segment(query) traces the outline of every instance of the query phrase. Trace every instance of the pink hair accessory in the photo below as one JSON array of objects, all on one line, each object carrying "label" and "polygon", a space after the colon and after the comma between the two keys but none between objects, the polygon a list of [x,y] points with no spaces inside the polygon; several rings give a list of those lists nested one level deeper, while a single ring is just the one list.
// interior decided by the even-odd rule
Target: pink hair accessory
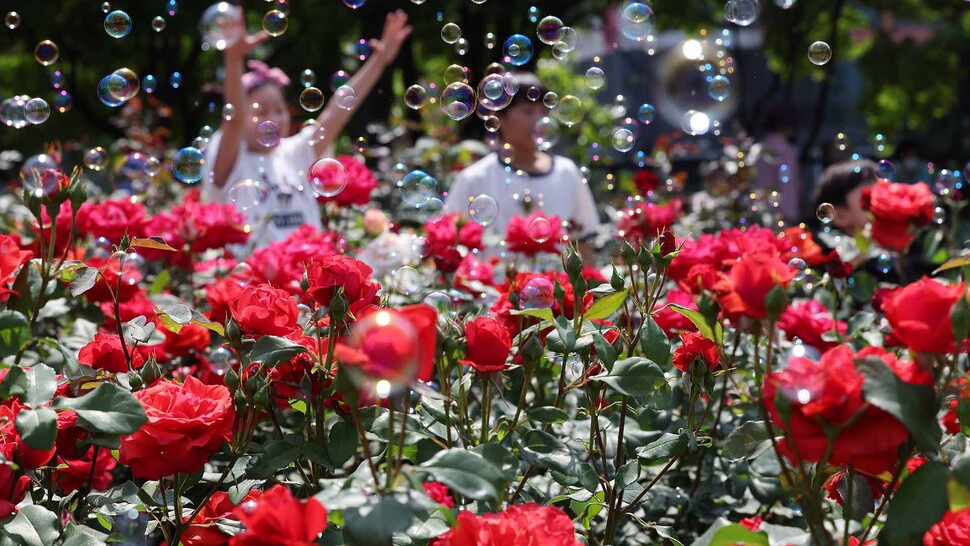
[{"label": "pink hair accessory", "polygon": [[273,67],[273,69],[263,62],[256,60],[250,60],[246,63],[250,71],[244,74],[242,78],[242,82],[245,90],[248,93],[258,86],[267,83],[271,83],[280,87],[287,87],[290,83],[290,79],[281,69]]}]

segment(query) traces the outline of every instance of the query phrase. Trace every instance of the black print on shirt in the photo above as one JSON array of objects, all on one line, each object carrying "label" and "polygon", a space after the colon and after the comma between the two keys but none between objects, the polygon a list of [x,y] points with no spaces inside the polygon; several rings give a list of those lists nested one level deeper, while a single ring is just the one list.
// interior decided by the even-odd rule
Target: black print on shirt
[{"label": "black print on shirt", "polygon": [[281,229],[298,227],[305,223],[303,214],[299,212],[292,212],[294,213],[274,214],[272,220],[274,226]]}]

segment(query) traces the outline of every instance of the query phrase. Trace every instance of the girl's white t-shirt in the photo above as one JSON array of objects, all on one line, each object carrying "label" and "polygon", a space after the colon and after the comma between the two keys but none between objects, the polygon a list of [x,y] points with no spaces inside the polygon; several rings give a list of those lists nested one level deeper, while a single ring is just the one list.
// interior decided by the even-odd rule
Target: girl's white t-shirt
[{"label": "girl's white t-shirt", "polygon": [[[236,162],[224,186],[220,189],[214,185],[211,169],[203,179],[203,199],[209,202],[230,202],[228,191],[239,181],[251,179],[260,181],[269,192],[260,204],[242,212],[246,215],[251,234],[247,250],[264,247],[276,241],[282,240],[302,225],[308,224],[318,229],[322,228],[320,209],[306,176],[307,171],[317,158],[311,142],[317,128],[309,125],[295,135],[282,139],[278,146],[261,151],[250,151],[243,140]],[[222,134],[220,130],[212,136],[205,153],[206,164],[210,167],[214,165]]]},{"label": "girl's white t-shirt", "polygon": [[492,153],[466,168],[458,174],[449,191],[445,204],[445,212],[459,212],[467,216],[469,203],[476,197],[484,193],[494,198],[498,205],[498,216],[486,226],[486,231],[494,235],[504,236],[507,225],[513,216],[527,216],[536,210],[572,222],[581,237],[593,235],[599,227],[599,217],[591,190],[574,162],[562,156],[552,156],[553,166],[547,173],[531,174],[516,171],[503,164],[496,153]]}]

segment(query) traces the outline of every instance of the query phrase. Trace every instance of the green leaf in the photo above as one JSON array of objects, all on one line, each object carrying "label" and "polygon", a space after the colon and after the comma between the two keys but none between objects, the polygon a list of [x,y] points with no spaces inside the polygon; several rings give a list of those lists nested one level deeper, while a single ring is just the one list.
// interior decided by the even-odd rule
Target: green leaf
[{"label": "green leaf", "polygon": [[42,451],[51,449],[54,445],[57,432],[57,413],[48,408],[41,407],[31,410],[21,411],[16,418],[16,429],[28,447]]},{"label": "green leaf", "polygon": [[914,546],[919,545],[924,534],[937,522],[942,518],[949,508],[947,498],[945,494],[949,473],[945,464],[931,460],[920,467],[902,483],[889,506],[886,523],[879,535],[879,546]]},{"label": "green leaf", "polygon": [[192,311],[192,323],[208,329],[211,331],[216,333],[221,336],[225,337],[225,329],[223,325],[212,321],[194,309]]},{"label": "green leaf", "polygon": [[638,357],[634,357],[615,362],[612,370],[608,373],[599,375],[592,378],[607,384],[620,394],[630,396],[643,403],[656,407],[664,406],[668,401],[670,393],[670,389],[663,372],[658,365],[644,358]]},{"label": "green leaf", "polygon": [[138,430],[148,419],[143,406],[133,394],[112,383],[102,383],[93,391],[79,398],[57,398],[51,406],[55,409],[74,409],[86,429],[113,435],[131,434]]},{"label": "green leaf", "polygon": [[689,443],[688,438],[686,433],[675,434],[669,433],[664,433],[660,438],[637,450],[637,456],[645,462],[650,463],[661,460],[669,460],[674,457],[678,456],[686,451]]},{"label": "green leaf", "polygon": [[149,295],[156,295],[161,294],[171,280],[171,272],[167,269],[162,269],[156,276],[148,288]]},{"label": "green leaf", "polygon": [[542,423],[562,423],[569,419],[569,415],[564,410],[550,406],[544,406],[528,409],[527,414],[530,419],[538,421]]},{"label": "green leaf", "polygon": [[26,316],[19,312],[10,310],[0,311],[0,359],[17,354],[23,346],[31,340],[31,334],[29,322]]},{"label": "green leaf", "polygon": [[75,278],[70,282],[69,287],[71,295],[76,297],[84,293],[93,288],[96,283],[98,277],[99,271],[97,268],[85,267],[76,272]]},{"label": "green leaf", "polygon": [[459,448],[439,452],[429,460],[421,465],[420,470],[429,474],[436,480],[443,483],[461,495],[477,500],[498,499],[499,492],[504,490],[503,486],[504,478],[502,471],[478,453]]},{"label": "green leaf", "polygon": [[653,528],[661,538],[664,538],[668,540],[676,546],[685,546],[675,536],[673,527],[656,525]]},{"label": "green leaf", "polygon": [[614,348],[599,331],[591,333],[594,347],[596,352],[596,356],[607,370],[612,369],[617,357],[616,351]]},{"label": "green leaf", "polygon": [[658,365],[665,365],[669,359],[670,351],[670,342],[666,334],[652,316],[647,316],[641,328],[640,335],[640,347],[645,357]]},{"label": "green leaf", "polygon": [[56,514],[39,505],[29,505],[22,508],[12,520],[4,525],[2,529],[3,535],[13,539],[16,544],[27,546],[52,546],[59,537],[58,523],[59,519]]},{"label": "green leaf", "polygon": [[190,323],[193,317],[192,311],[186,304],[176,304],[167,309],[161,310],[156,307],[156,312],[164,313],[177,323],[183,326]]},{"label": "green leaf", "polygon": [[939,267],[934,271],[933,270],[932,275],[935,275],[946,270],[953,269],[970,265],[970,257],[962,257],[948,260]]},{"label": "green leaf", "polygon": [[297,355],[308,351],[305,347],[287,339],[275,336],[263,336],[256,340],[250,355],[253,362],[263,362],[265,366],[272,367],[290,360]]},{"label": "green leaf", "polygon": [[520,453],[521,458],[527,462],[542,468],[546,468],[573,475],[577,472],[577,459],[567,445],[557,437],[541,430],[532,429],[526,432],[522,438]]},{"label": "green leaf", "polygon": [[617,488],[621,490],[634,483],[639,479],[640,473],[640,462],[636,460],[632,460],[621,466],[617,471],[615,480]]},{"label": "green leaf", "polygon": [[910,384],[900,379],[880,358],[868,358],[857,363],[857,370],[864,375],[863,393],[866,400],[896,418],[907,427],[919,448],[929,452],[937,453],[942,437],[942,430],[936,418],[936,406],[932,387]]},{"label": "green leaf", "polygon": [[734,429],[722,443],[722,455],[732,460],[753,459],[771,448],[771,439],[765,421],[749,421]]},{"label": "green leaf", "polygon": [[515,309],[511,310],[511,315],[516,316],[526,316],[539,318],[545,321],[552,322],[555,320],[552,309],[548,308],[543,308],[539,309],[525,309],[521,310]]},{"label": "green leaf", "polygon": [[687,318],[697,327],[699,332],[707,338],[718,343],[718,338],[715,334],[714,330],[705,318],[700,312],[675,304],[669,304],[666,306],[681,314]]},{"label": "green leaf", "polygon": [[628,292],[625,290],[613,293],[598,299],[589,307],[584,315],[585,320],[606,319],[618,310],[623,304],[627,298]]},{"label": "green leaf", "polygon": [[770,546],[769,537],[765,533],[751,531],[739,524],[735,524],[720,528],[714,535],[708,546]]},{"label": "green leaf", "polygon": [[327,447],[332,462],[339,467],[352,457],[356,450],[359,444],[358,434],[352,425],[343,421],[337,421],[331,428],[329,434],[329,439]]},{"label": "green leaf", "polygon": [[0,387],[0,399],[6,399],[12,396],[18,396],[21,402],[30,407],[37,407],[47,404],[53,396],[57,386],[56,374],[53,369],[43,364],[38,364],[28,369],[16,367],[10,368]]},{"label": "green leaf", "polygon": [[176,252],[177,250],[169,245],[161,237],[155,236],[144,238],[133,237],[128,247],[136,247],[167,251]]},{"label": "green leaf", "polygon": [[367,546],[390,546],[392,534],[406,531],[410,525],[413,515],[411,506],[391,497],[385,497],[375,505],[351,508],[345,510],[346,525],[344,529],[344,535],[350,545]]}]

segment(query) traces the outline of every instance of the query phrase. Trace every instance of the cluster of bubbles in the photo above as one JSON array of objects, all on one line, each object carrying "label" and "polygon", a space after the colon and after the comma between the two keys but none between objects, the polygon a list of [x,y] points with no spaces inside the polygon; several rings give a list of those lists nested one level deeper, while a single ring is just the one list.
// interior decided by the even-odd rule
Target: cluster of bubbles
[{"label": "cluster of bubbles", "polygon": [[47,102],[41,98],[32,98],[25,96],[16,96],[5,100],[0,103],[0,122],[9,127],[20,129],[30,125],[36,125],[44,123],[50,116],[51,110]]},{"label": "cluster of bubbles", "polygon": [[104,104],[110,107],[116,107],[120,106],[135,96],[139,91],[141,87],[141,83],[137,75],[130,68],[121,68],[100,79],[97,91],[98,98]]}]

